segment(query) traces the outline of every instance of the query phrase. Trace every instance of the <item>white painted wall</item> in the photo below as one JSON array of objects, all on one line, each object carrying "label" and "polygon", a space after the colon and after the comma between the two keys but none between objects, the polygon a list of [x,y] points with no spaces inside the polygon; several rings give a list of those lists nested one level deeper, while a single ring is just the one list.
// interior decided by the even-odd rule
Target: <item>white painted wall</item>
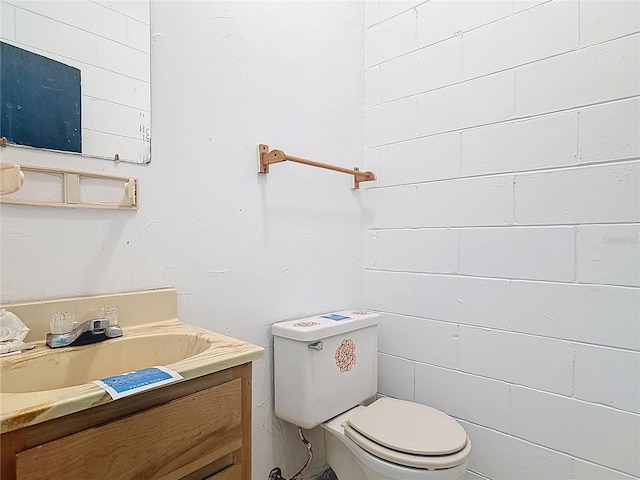
[{"label": "white painted wall", "polygon": [[[151,2],[152,60],[153,161],[147,167],[76,158],[68,160],[34,154],[30,163],[115,173],[140,179],[140,209],[136,212],[95,211],[1,205],[1,302],[136,290],[173,285],[179,292],[179,314],[183,320],[266,347],[267,358],[254,364],[254,479],[266,479],[271,467],[280,466],[291,477],[307,457],[294,429],[273,417],[270,326],[273,322],[352,306],[363,307],[363,252],[364,206],[361,192],[351,190],[351,176],[290,163],[272,166],[270,175],[258,176],[257,143],[265,143],[295,155],[350,167],[364,165],[364,4],[356,2]],[[2,162],[12,161],[10,149],[2,150]],[[313,441],[321,457],[321,442]]]},{"label": "white painted wall", "polygon": [[366,135],[368,168],[378,171],[377,187],[367,189],[367,204],[374,214],[367,224],[365,245],[365,306],[383,311],[380,340],[380,392],[434,406],[459,418],[474,443],[467,479],[628,479],[640,476],[640,388],[639,157],[640,105],[639,56],[640,5],[631,1],[435,1],[367,2]]}]

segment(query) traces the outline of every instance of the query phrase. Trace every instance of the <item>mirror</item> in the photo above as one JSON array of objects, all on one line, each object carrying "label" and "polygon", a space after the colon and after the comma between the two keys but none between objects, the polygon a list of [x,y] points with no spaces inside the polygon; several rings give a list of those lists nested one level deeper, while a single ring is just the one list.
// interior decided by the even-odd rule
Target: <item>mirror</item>
[{"label": "mirror", "polygon": [[[148,0],[70,0],[66,1],[0,0],[0,40],[10,46],[9,50],[31,52],[50,62],[55,61],[70,67],[74,71],[79,71],[80,93],[80,106],[75,106],[82,144],[76,151],[86,156],[137,163],[150,163],[150,28]],[[13,107],[16,111],[24,106],[18,100],[13,106],[3,98],[2,109],[6,112]],[[3,114],[2,131],[9,131],[11,124]],[[9,148],[24,148],[10,145],[28,144],[12,140],[3,133],[9,140]],[[53,68],[43,67],[44,75],[52,75]],[[28,127],[34,130],[43,121],[38,121]],[[66,120],[58,118],[51,121],[59,122]],[[48,121],[55,115],[48,115]]]}]

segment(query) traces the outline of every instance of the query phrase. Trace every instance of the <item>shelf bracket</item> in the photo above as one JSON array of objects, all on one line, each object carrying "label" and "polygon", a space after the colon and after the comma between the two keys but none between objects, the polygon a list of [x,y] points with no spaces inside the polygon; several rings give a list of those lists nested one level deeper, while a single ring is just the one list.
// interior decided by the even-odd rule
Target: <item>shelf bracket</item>
[{"label": "shelf bracket", "polygon": [[270,165],[286,161],[290,161],[335,171],[348,174],[353,175],[354,179],[354,189],[359,189],[360,182],[371,181],[376,180],[375,174],[369,171],[361,172],[357,166],[353,169],[349,169],[337,166],[286,154],[280,150],[269,150],[269,146],[261,143],[258,147],[259,152],[259,173],[264,174],[268,174]]}]

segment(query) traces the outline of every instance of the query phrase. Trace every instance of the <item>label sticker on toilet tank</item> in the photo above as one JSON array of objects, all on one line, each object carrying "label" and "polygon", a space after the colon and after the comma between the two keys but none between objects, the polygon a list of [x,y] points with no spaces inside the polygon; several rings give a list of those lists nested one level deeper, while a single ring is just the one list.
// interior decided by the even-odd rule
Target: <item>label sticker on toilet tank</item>
[{"label": "label sticker on toilet tank", "polygon": [[327,314],[329,315],[324,315],[320,317],[322,318],[326,318],[331,320],[338,321],[349,319],[352,317],[350,317],[337,314]]},{"label": "label sticker on toilet tank", "polygon": [[156,366],[131,372],[113,376],[93,381],[93,383],[107,391],[114,400],[120,398],[183,379],[182,375],[175,371],[163,366]]}]

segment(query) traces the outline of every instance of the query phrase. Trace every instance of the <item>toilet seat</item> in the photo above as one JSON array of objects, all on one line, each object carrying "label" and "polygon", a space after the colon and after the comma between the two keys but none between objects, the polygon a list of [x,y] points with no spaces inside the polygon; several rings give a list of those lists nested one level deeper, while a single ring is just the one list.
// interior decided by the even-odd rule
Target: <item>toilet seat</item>
[{"label": "toilet seat", "polygon": [[343,426],[345,435],[366,451],[380,458],[398,464],[416,468],[433,470],[453,467],[465,461],[471,449],[471,444],[463,428],[452,418],[442,412],[427,406],[390,398],[382,398],[353,414]]}]

